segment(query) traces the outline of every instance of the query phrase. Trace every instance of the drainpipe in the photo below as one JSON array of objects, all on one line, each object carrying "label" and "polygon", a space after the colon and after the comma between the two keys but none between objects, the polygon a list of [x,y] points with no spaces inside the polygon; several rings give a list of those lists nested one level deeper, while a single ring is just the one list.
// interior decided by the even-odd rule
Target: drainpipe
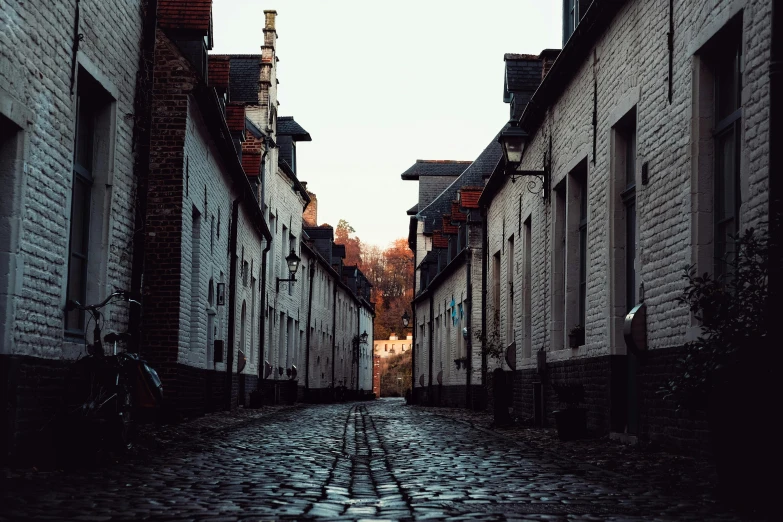
[{"label": "drainpipe", "polygon": [[313,288],[315,272],[315,257],[313,257],[308,268],[309,272],[309,285],[308,308],[307,316],[306,339],[306,351],[305,374],[305,400],[309,402],[309,378],[310,358],[311,328],[312,303],[313,297]]},{"label": "drainpipe", "polygon": [[[468,248],[466,252],[467,261],[466,266],[467,293],[466,300],[469,308],[466,312],[466,326],[468,334],[466,341],[467,354],[466,389],[466,408],[469,408],[471,403],[472,345],[471,339],[472,335],[471,326],[472,304],[472,285],[471,281],[472,261],[472,249]],[[458,335],[462,334],[460,331]]]},{"label": "drainpipe", "polygon": [[229,272],[229,290],[228,292],[230,301],[228,312],[228,339],[226,349],[226,383],[227,411],[231,411],[232,401],[232,378],[234,357],[233,356],[235,331],[236,280],[236,259],[238,224],[238,214],[241,198],[237,198],[232,205],[232,219],[229,244],[229,259],[230,263]]},{"label": "drainpipe", "polygon": [[267,257],[268,253],[271,248],[271,236],[266,239],[266,245],[262,252],[262,264],[260,305],[259,330],[259,366],[258,370],[259,381],[264,378],[265,366],[265,351],[266,299],[266,279]]},{"label": "drainpipe", "polygon": [[[260,308],[261,312],[259,320],[259,365],[259,383],[265,376],[265,353],[266,299],[267,290],[266,287],[267,263],[267,257],[272,245],[272,238],[271,234],[266,239],[266,245],[262,252],[261,285]],[[261,160],[261,200],[260,202],[262,213],[264,213],[265,175],[265,162],[268,152],[268,146],[266,138],[264,141],[264,149]]]},{"label": "drainpipe", "polygon": [[336,389],[335,382],[335,366],[336,344],[336,296],[338,284],[338,280],[335,280],[334,288],[333,293],[333,302],[332,306],[333,310],[332,338],[332,354],[331,375],[331,379],[333,394]]},{"label": "drainpipe", "polygon": [[361,331],[360,320],[360,307],[361,303],[359,300],[357,303],[357,336],[356,359],[357,370],[356,377],[357,377],[356,384],[357,398],[358,396],[358,392],[360,388],[359,382],[360,376],[360,345],[361,339],[360,335]]},{"label": "drainpipe", "polygon": [[[482,342],[481,365],[481,384],[485,394],[486,393],[487,375],[487,361],[486,352],[484,346],[487,334],[486,327],[486,309],[487,287],[488,253],[488,209],[485,205],[482,211],[482,239],[483,243],[482,248],[482,280],[481,311],[481,329],[483,337]],[[486,400],[486,397],[481,400]]]},{"label": "drainpipe", "polygon": [[[136,192],[134,233],[130,291],[136,295],[136,299],[143,303],[143,290],[142,286],[144,266],[148,182],[150,159],[151,124],[152,114],[152,88],[154,73],[154,62],[156,43],[157,13],[157,0],[148,0],[145,5],[145,16],[137,86],[134,104],[134,111],[137,117],[134,127],[134,145],[137,151],[134,168],[137,186]],[[141,332],[142,306],[130,306],[128,330],[133,333],[129,343],[131,351],[138,353],[141,345]]]},{"label": "drainpipe", "polygon": [[430,312],[429,343],[429,376],[428,399],[428,404],[434,404],[433,399],[433,348],[434,316],[434,291],[430,291]]},{"label": "drainpipe", "polygon": [[[416,310],[416,306],[414,302],[411,302],[412,316],[412,333],[411,356],[411,404],[417,404],[415,391],[416,383],[416,333],[417,327]],[[417,251],[414,249],[413,264],[413,298],[416,299],[416,283],[417,277],[416,273],[417,259]]]}]

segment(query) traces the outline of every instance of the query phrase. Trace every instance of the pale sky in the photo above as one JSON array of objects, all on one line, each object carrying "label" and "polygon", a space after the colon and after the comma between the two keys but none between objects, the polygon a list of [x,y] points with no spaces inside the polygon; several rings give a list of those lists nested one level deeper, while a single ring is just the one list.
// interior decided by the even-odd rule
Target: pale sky
[{"label": "pale sky", "polygon": [[311,134],[313,142],[301,142],[297,148],[297,175],[318,196],[318,222],[336,225],[339,219],[347,219],[363,242],[384,247],[396,238],[407,237],[409,218],[405,211],[418,202],[417,182],[400,180],[400,174],[418,159],[474,160],[508,119],[508,105],[502,102],[504,53],[538,54],[543,48],[561,48],[561,0],[486,0],[482,2],[443,0],[214,0],[214,49],[215,53],[259,53],[263,40],[263,9],[277,10],[279,99],[281,116],[291,116]]}]

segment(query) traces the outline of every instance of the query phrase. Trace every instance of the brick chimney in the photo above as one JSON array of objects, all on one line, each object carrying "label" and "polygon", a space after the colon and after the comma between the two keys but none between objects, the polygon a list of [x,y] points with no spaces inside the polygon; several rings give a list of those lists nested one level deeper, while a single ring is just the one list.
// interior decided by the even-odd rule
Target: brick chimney
[{"label": "brick chimney", "polygon": [[275,28],[276,10],[264,10],[265,24],[263,31],[264,44],[260,47],[261,51],[258,95],[259,105],[247,108],[248,117],[258,128],[275,138],[277,112],[279,104],[277,100],[277,85],[276,66],[278,59],[276,53],[277,32]]},{"label": "brick chimney", "polygon": [[307,193],[311,200],[303,214],[303,219],[305,226],[313,227],[317,226],[317,209],[318,203],[317,199],[316,194],[311,192],[307,189]]},{"label": "brick chimney", "polygon": [[559,49],[544,49],[539,55],[542,62],[542,82],[551,68],[553,64],[559,55],[560,51]]}]

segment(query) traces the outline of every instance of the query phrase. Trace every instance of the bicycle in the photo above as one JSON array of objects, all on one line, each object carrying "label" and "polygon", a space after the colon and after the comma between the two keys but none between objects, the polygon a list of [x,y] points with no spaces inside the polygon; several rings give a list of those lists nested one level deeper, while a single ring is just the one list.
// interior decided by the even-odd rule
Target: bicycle
[{"label": "bicycle", "polygon": [[[102,337],[103,308],[119,298],[140,306],[140,302],[128,292],[117,290],[100,303],[91,305],[83,305],[73,300],[67,302],[66,311],[81,310],[90,314],[87,324],[94,321],[93,342],[87,345],[87,355],[75,361],[70,370],[66,387],[66,405],[65,412],[70,433],[76,435],[77,444],[86,445],[87,452],[100,451],[106,449],[124,450],[131,448],[134,428],[134,415],[139,406],[156,407],[162,400],[162,385],[156,372],[137,354],[125,350],[118,352],[118,344],[130,340],[133,335],[129,332],[118,333],[112,332]],[[113,346],[111,356],[105,353],[104,343]]]}]

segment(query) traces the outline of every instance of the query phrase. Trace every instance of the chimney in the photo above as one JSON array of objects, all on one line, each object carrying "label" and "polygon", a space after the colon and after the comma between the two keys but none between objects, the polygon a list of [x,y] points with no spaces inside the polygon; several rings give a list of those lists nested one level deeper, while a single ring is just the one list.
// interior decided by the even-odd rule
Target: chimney
[{"label": "chimney", "polygon": [[559,55],[560,50],[556,49],[546,49],[541,52],[539,56],[541,60],[542,64],[542,81],[546,76],[555,61]]},{"label": "chimney", "polygon": [[313,227],[317,227],[317,206],[318,204],[316,195],[308,190],[306,191],[311,200],[307,206],[303,214],[303,219],[305,226]]},{"label": "chimney", "polygon": [[264,10],[265,20],[265,29],[275,30],[275,23],[277,12],[274,10]]}]

